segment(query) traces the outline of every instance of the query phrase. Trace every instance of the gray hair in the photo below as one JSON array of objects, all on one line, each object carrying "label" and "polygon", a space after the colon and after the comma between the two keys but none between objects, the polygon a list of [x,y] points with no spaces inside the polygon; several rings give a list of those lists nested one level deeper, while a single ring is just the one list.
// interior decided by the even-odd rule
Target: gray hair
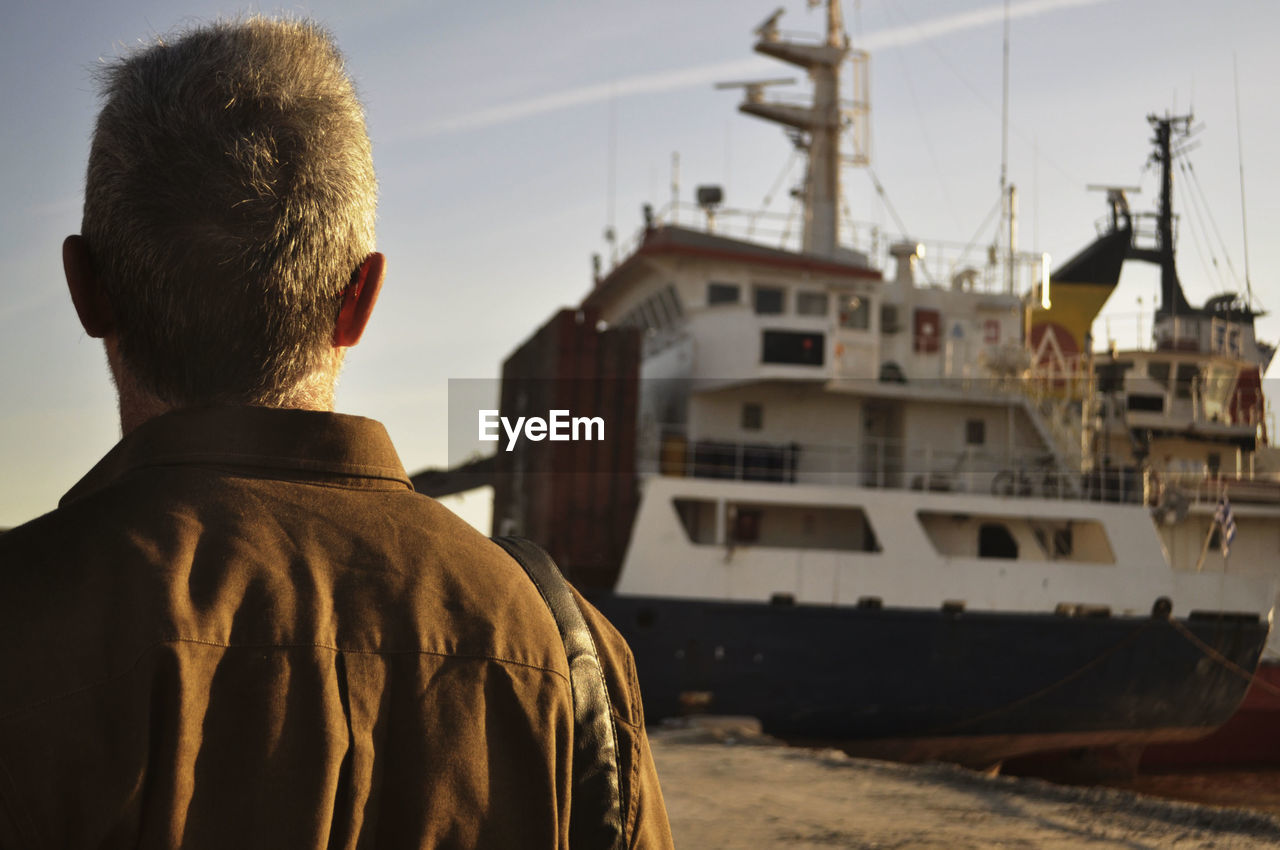
[{"label": "gray hair", "polygon": [[169,42],[161,40],[102,69],[100,84],[104,103],[94,131],[88,167],[82,228],[96,272],[112,308],[121,359],[142,388],[174,407],[213,402],[283,406],[310,375],[336,368],[331,343],[343,293],[362,261],[374,250],[376,183],[362,107],[331,37],[313,22],[256,18],[200,26]]}]

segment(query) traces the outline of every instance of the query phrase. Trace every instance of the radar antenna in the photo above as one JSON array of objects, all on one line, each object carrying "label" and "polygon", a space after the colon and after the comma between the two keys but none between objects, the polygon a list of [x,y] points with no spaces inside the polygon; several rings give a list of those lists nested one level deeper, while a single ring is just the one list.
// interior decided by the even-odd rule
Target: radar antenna
[{"label": "radar antenna", "polygon": [[779,32],[777,22],[785,12],[784,7],[779,7],[754,30],[754,34],[763,40],[774,40],[778,38]]},{"label": "radar antenna", "polygon": [[794,84],[798,81],[794,78],[773,78],[771,79],[744,81],[735,81],[716,83],[714,88],[718,90],[725,90],[739,88],[744,89],[746,102],[753,103],[763,103],[764,88],[770,86]]}]

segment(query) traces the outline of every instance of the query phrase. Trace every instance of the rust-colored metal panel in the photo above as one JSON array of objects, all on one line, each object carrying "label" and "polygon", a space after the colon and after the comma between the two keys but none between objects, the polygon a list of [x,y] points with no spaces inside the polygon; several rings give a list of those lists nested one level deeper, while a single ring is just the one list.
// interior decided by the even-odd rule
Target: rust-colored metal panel
[{"label": "rust-colored metal panel", "polygon": [[568,576],[582,587],[610,587],[616,580],[636,511],[635,438],[640,350],[639,331],[625,328],[597,329],[595,314],[562,309],[504,361],[500,406],[503,416],[549,416],[551,410],[568,410],[572,417],[599,417],[606,423],[603,441],[530,442],[522,439],[511,452],[499,451],[495,460],[493,533],[513,532],[525,535],[545,546]]}]

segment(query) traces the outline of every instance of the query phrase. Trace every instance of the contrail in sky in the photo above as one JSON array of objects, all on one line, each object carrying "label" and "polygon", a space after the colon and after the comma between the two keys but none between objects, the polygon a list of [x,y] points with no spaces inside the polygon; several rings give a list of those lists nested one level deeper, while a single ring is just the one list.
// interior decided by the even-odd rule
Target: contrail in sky
[{"label": "contrail in sky", "polygon": [[767,60],[750,59],[699,66],[670,71],[631,76],[607,83],[595,84],[499,105],[441,120],[427,126],[422,135],[433,135],[460,130],[477,129],[566,108],[629,95],[653,93],[708,85],[731,76],[755,73],[771,64]]},{"label": "contrail in sky", "polygon": [[[950,34],[1003,21],[1004,13],[1004,4],[993,4],[985,7],[869,34],[856,46],[870,50],[904,46]],[[1010,4],[1009,13],[1011,19],[1033,17],[1058,10],[1096,5],[1111,0],[1025,0],[1025,2]]]},{"label": "contrail in sky", "polygon": [[[419,132],[420,137],[488,127],[585,104],[606,101],[613,98],[699,87],[728,79],[777,70],[777,63],[761,57],[627,77],[611,82],[590,85],[498,105],[433,122]],[[905,46],[1002,21],[1005,11],[1002,3],[987,6],[910,25],[878,31],[865,36],[856,46],[870,50]],[[1014,19],[1033,17],[1060,10],[1097,5],[1111,0],[1025,0],[1009,5],[1009,16]]]}]

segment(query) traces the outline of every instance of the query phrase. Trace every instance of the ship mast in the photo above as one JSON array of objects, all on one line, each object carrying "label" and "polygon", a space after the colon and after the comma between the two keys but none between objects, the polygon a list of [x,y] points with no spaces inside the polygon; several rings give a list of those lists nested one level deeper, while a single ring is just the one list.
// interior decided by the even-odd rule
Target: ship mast
[{"label": "ship mast", "polygon": [[808,163],[803,195],[805,215],[802,249],[807,252],[834,257],[838,243],[841,153],[840,142],[845,113],[841,106],[839,90],[839,70],[851,52],[843,27],[839,0],[827,0],[827,33],[824,41],[818,44],[799,43],[781,38],[777,26],[780,9],[756,30],[759,39],[754,48],[757,52],[806,69],[813,82],[813,102],[807,107],[763,100],[763,86],[747,86],[746,100],[740,105],[740,111],[798,130],[796,145],[808,153]]},{"label": "ship mast", "polygon": [[1190,316],[1196,312],[1186,300],[1176,269],[1173,229],[1173,215],[1172,136],[1175,131],[1184,136],[1190,132],[1191,115],[1161,117],[1149,114],[1148,119],[1156,132],[1152,141],[1155,147],[1150,159],[1160,166],[1161,191],[1157,220],[1158,241],[1154,249],[1133,247],[1129,253],[1130,257],[1159,265],[1161,269],[1161,303],[1156,316]]}]

